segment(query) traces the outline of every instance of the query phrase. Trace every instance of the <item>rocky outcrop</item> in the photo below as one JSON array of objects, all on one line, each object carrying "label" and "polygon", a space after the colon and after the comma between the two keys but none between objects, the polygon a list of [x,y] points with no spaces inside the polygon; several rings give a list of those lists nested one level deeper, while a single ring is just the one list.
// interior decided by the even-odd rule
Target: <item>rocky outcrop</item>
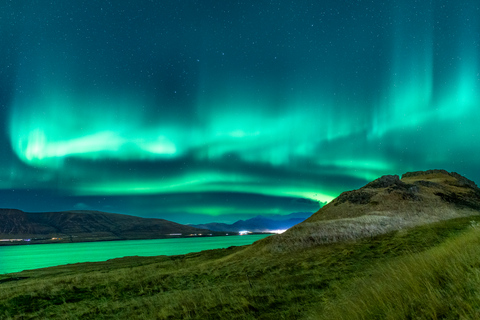
[{"label": "rocky outcrop", "polygon": [[425,177],[431,175],[444,175],[452,177],[455,179],[454,183],[451,185],[455,185],[461,187],[466,187],[474,189],[478,188],[476,184],[471,180],[455,172],[448,172],[445,170],[434,169],[434,170],[421,171],[411,172],[406,173],[402,175],[402,179],[406,178],[419,177]]},{"label": "rocky outcrop", "polygon": [[400,179],[398,175],[385,175],[369,183],[364,187],[367,188],[384,188],[392,186],[403,186],[404,184]]},{"label": "rocky outcrop", "polygon": [[451,174],[447,171],[442,169],[432,169],[434,170],[418,171],[404,173],[402,176],[402,179],[407,178],[423,176],[424,177],[433,174],[449,175]]},{"label": "rocky outcrop", "polygon": [[305,221],[293,227],[282,234],[272,237],[268,241],[267,250],[277,251],[294,250],[299,248],[317,245],[324,243],[353,240],[364,237],[369,237],[392,231],[437,221],[480,214],[480,190],[474,182],[454,172],[450,173],[444,170],[430,170],[424,171],[410,172],[403,174],[401,179],[396,175],[389,175],[383,176],[367,184],[361,189],[344,192]]},{"label": "rocky outcrop", "polygon": [[371,192],[366,191],[362,190],[353,190],[355,191],[344,192],[337,197],[334,203],[335,206],[347,202],[347,201],[353,204],[368,204],[373,196],[373,193]]}]

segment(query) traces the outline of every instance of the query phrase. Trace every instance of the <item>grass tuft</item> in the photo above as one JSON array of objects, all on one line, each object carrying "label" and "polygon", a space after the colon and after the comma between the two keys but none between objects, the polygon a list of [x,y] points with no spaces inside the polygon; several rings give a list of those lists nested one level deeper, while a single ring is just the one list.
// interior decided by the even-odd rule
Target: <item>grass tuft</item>
[{"label": "grass tuft", "polygon": [[311,315],[311,319],[452,319],[480,319],[480,231],[473,228],[467,232],[425,252],[410,254],[392,260],[382,265],[370,276],[366,276],[356,279],[346,291],[343,287],[337,297],[327,302],[320,311]]}]

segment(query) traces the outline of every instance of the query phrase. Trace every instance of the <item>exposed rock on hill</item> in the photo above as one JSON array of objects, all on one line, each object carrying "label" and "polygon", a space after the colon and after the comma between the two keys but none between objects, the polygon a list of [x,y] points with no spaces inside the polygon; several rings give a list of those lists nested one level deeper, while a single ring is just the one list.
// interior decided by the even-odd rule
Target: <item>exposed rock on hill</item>
[{"label": "exposed rock on hill", "polygon": [[[30,243],[35,242],[72,242],[127,239],[146,239],[163,238],[179,234],[183,235],[212,233],[211,231],[184,225],[161,219],[150,219],[133,216],[93,211],[76,211],[33,213],[29,213],[14,209],[0,209],[0,239],[33,239]],[[11,244],[21,244],[20,240],[15,242],[0,241],[0,245]]]},{"label": "exposed rock on hill", "polygon": [[474,182],[454,172],[450,173],[444,170],[430,170],[405,173],[401,179],[396,175],[383,176],[356,190],[345,192],[318,211],[305,221],[293,227],[283,234],[265,239],[270,250],[279,251],[307,247],[318,244],[357,239],[364,237],[369,237],[400,229],[447,219],[478,214],[480,209],[480,190]]}]

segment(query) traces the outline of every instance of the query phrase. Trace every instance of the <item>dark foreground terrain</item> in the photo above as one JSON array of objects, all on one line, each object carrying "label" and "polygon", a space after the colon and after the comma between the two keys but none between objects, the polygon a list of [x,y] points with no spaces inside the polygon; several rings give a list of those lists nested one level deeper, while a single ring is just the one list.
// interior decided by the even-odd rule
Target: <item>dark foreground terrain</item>
[{"label": "dark foreground terrain", "polygon": [[262,252],[263,241],[250,246],[207,251],[179,256],[145,257],[122,258],[100,263],[87,263],[42,269],[0,276],[0,319],[303,319],[474,319],[480,316],[480,215],[444,221],[347,243],[335,243],[282,253]]}]

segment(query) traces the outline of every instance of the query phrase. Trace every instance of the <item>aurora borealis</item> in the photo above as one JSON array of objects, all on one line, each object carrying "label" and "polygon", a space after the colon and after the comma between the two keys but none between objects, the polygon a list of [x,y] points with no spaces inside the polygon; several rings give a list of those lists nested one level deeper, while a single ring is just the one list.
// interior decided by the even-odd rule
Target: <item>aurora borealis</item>
[{"label": "aurora borealis", "polygon": [[0,107],[2,156],[0,160],[0,207],[13,207],[28,211],[88,209],[164,218],[180,222],[232,221],[250,216],[308,211],[313,212],[343,191],[358,188],[381,175],[439,168],[454,171],[480,183],[480,2],[471,0],[423,1],[252,1],[181,0],[163,1],[52,1],[7,1],[0,5]]}]

